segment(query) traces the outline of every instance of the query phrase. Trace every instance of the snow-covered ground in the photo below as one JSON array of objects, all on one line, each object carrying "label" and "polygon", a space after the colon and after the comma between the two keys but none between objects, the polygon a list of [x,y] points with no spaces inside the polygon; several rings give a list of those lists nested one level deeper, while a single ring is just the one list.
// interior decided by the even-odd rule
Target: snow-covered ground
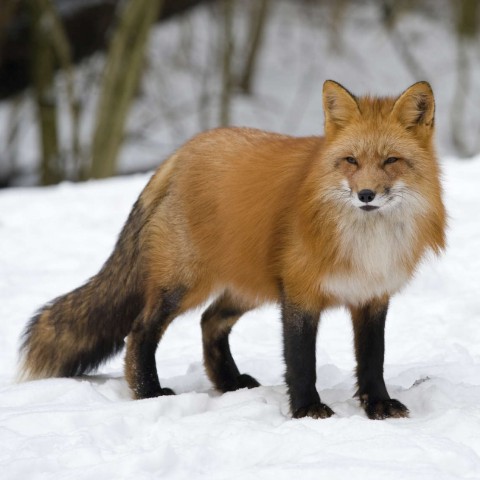
[{"label": "snow-covered ground", "polygon": [[[480,157],[468,162],[445,158],[444,165],[447,206],[450,214],[449,247],[445,257],[426,262],[411,285],[392,302],[388,323],[385,376],[390,393],[410,408],[411,419],[369,421],[354,398],[352,337],[349,319],[344,311],[329,312],[322,320],[317,352],[318,390],[337,415],[327,420],[291,420],[283,377],[282,345],[278,308],[268,307],[247,314],[232,332],[232,351],[241,370],[259,378],[263,387],[220,395],[213,390],[203,370],[198,310],[178,319],[170,326],[157,352],[157,362],[162,384],[176,390],[177,396],[133,402],[122,373],[123,354],[103,366],[97,375],[74,379],[52,379],[20,384],[14,383],[19,337],[31,314],[45,302],[81,284],[98,270],[110,252],[123,222],[148,177],[144,175],[76,185],[64,184],[54,188],[0,190],[0,479],[68,478],[73,479],[293,479],[428,479],[480,478],[480,223],[476,209],[480,206]],[[366,5],[348,12],[340,35],[326,34],[328,19],[323,10],[306,12],[293,4],[277,1],[272,9],[253,97],[236,96],[232,106],[233,123],[297,134],[321,133],[321,83],[328,77],[339,81],[356,93],[397,94],[420,78],[406,67],[390,35],[378,24],[377,11]],[[152,40],[151,70],[145,81],[143,101],[138,102],[131,115],[132,126],[144,125],[141,141],[129,138],[120,158],[121,168],[149,166],[201,128],[217,124],[215,102],[202,114],[196,97],[203,87],[211,98],[218,98],[218,79],[209,79],[207,89],[190,63],[177,71],[179,38],[190,39],[198,66],[213,44],[217,45],[216,20],[208,9],[197,9],[180,24],[170,22],[155,30]],[[450,125],[458,72],[455,39],[447,24],[405,13],[397,25],[434,88],[437,102],[438,142],[442,153],[453,151]],[[477,42],[469,51],[471,70],[464,120],[465,141],[474,152],[478,142],[478,85],[480,72]],[[38,155],[31,109],[24,108],[18,158],[19,166],[32,165]],[[4,105],[0,110],[0,144],[5,145],[9,110]],[[92,120],[87,118],[82,123],[87,131]]]},{"label": "snow-covered ground", "polygon": [[351,324],[343,311],[331,312],[323,318],[317,349],[318,388],[323,398],[338,414],[328,420],[290,419],[284,384],[279,312],[272,306],[247,314],[232,332],[232,348],[241,370],[253,374],[264,386],[220,395],[213,390],[203,370],[198,312],[190,313],[174,321],[158,349],[157,362],[162,384],[177,390],[178,396],[138,401],[132,400],[122,373],[122,354],[103,367],[97,375],[73,379],[50,379],[19,384],[14,383],[18,342],[23,327],[37,306],[74,287],[96,272],[109,253],[132,204],[149,177],[141,176],[40,189],[16,189],[0,192],[0,477],[4,479],[69,478],[82,479],[161,478],[188,479],[363,479],[428,479],[480,478],[480,223],[478,219],[480,164],[480,158],[467,162],[444,160],[446,201],[450,215],[449,246],[446,256],[425,263],[410,286],[393,301],[387,324],[386,379],[390,393],[410,407],[411,419],[368,420],[353,397],[354,389]]}]

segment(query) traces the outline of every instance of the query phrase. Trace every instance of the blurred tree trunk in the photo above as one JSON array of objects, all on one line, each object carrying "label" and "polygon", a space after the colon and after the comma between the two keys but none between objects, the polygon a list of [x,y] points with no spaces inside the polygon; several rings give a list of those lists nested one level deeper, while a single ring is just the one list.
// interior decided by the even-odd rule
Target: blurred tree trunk
[{"label": "blurred tree trunk", "polygon": [[220,113],[219,124],[226,127],[230,122],[230,115],[231,99],[234,82],[233,80],[232,61],[234,50],[234,34],[233,30],[234,12],[235,0],[221,0],[222,13],[223,17],[223,35],[222,42],[223,46],[222,57],[222,86],[220,102]]},{"label": "blurred tree trunk", "polygon": [[[52,4],[50,7],[50,13],[53,19],[51,27],[51,40],[57,62],[61,69],[66,81],[66,86],[67,98],[71,124],[71,146],[69,150],[72,160],[72,170],[77,181],[80,175],[81,152],[79,135],[80,123],[81,103],[75,93],[74,67],[71,46],[65,31],[63,24]],[[64,164],[64,173],[68,170]]]},{"label": "blurred tree trunk", "polygon": [[470,73],[470,62],[468,52],[469,48],[476,36],[478,29],[478,0],[458,0],[453,3],[456,15],[457,49],[457,79],[451,112],[452,134],[452,142],[457,152],[463,157],[472,157],[478,150],[479,145],[468,146],[465,137],[466,130],[464,127],[467,99],[471,90]]},{"label": "blurred tree trunk", "polygon": [[455,0],[454,3],[457,9],[457,33],[464,38],[471,39],[476,36],[478,27],[477,23],[478,13],[478,0]]},{"label": "blurred tree trunk", "polygon": [[87,175],[96,178],[102,178],[114,175],[116,168],[116,162],[123,139],[126,120],[128,112],[138,85],[144,61],[144,56],[149,32],[158,15],[163,0],[128,0],[122,10],[116,27],[109,45],[99,101],[97,107],[96,120],[93,135],[91,157],[91,168]]},{"label": "blurred tree trunk", "polygon": [[337,54],[342,53],[344,46],[343,47],[342,30],[344,27],[344,23],[349,5],[349,0],[336,0],[331,7],[331,19],[328,25],[329,35],[329,49]]},{"label": "blurred tree trunk", "polygon": [[78,159],[80,149],[78,136],[79,124],[78,120],[79,106],[74,93],[74,77],[70,46],[64,30],[63,25],[51,0],[28,0],[32,22],[32,44],[31,63],[35,102],[36,102],[42,154],[41,167],[41,182],[45,185],[57,183],[65,178],[67,169],[65,163],[65,158],[61,158],[59,143],[59,133],[57,119],[57,96],[54,84],[55,72],[60,65],[66,76],[67,92],[72,124],[71,132],[72,142],[71,151],[74,159]]},{"label": "blurred tree trunk", "polygon": [[249,43],[247,46],[247,52],[245,64],[239,82],[239,87],[242,92],[246,94],[251,94],[253,80],[256,70],[258,56],[261,48],[267,18],[267,14],[270,0],[257,0],[257,1],[252,9],[250,21]]},{"label": "blurred tree trunk", "polygon": [[381,9],[381,16],[385,29],[389,34],[392,45],[400,57],[411,74],[414,80],[428,80],[428,76],[422,65],[415,57],[412,53],[407,40],[401,31],[397,27],[397,22],[399,14],[409,10],[413,7],[413,3],[407,2],[403,3],[392,0],[383,0],[379,5]]},{"label": "blurred tree trunk", "polygon": [[7,36],[7,32],[13,16],[19,4],[19,0],[2,0],[3,5],[1,5],[0,12],[0,60],[2,57],[2,49]]},{"label": "blurred tree trunk", "polygon": [[3,188],[11,186],[17,174],[17,167],[19,140],[19,134],[21,122],[21,112],[23,105],[24,95],[19,95],[14,98],[9,106],[8,117],[6,124],[6,141],[4,150],[0,157],[0,162],[4,157],[6,160],[6,164],[0,173],[0,188]]},{"label": "blurred tree trunk", "polygon": [[33,51],[32,56],[32,74],[39,132],[41,147],[41,184],[46,185],[58,183],[63,177],[60,167],[60,157],[58,141],[57,110],[56,98],[53,84],[55,68],[55,59],[50,34],[51,20],[49,0],[28,0],[33,23],[32,34]]}]

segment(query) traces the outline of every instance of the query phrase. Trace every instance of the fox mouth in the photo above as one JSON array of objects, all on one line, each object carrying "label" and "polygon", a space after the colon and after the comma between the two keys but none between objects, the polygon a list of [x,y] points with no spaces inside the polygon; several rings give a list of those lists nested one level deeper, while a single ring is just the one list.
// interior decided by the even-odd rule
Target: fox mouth
[{"label": "fox mouth", "polygon": [[359,208],[365,211],[371,211],[379,209],[379,207],[377,206],[369,205],[365,205],[360,207]]}]

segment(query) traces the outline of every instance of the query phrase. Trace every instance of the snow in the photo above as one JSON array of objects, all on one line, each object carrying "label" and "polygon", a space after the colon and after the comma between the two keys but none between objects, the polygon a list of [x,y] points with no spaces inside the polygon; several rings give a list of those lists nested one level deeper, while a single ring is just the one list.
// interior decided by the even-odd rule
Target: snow
[{"label": "snow", "polygon": [[48,188],[12,189],[0,193],[0,468],[2,479],[64,478],[87,479],[157,478],[255,479],[330,479],[431,479],[480,478],[480,304],[478,273],[480,269],[480,223],[477,218],[480,157],[470,161],[444,159],[444,182],[450,219],[448,252],[441,259],[430,259],[421,266],[415,280],[393,300],[387,323],[385,379],[391,395],[406,404],[412,413],[410,419],[368,420],[353,396],[354,390],[354,364],[351,328],[345,311],[331,311],[323,318],[317,345],[317,387],[323,399],[337,414],[328,420],[290,419],[283,370],[279,310],[272,305],[247,314],[232,331],[232,350],[240,369],[258,378],[263,387],[220,395],[214,391],[203,369],[199,321],[200,311],[190,312],[173,322],[157,350],[157,363],[162,384],[176,390],[177,396],[133,401],[122,373],[123,354],[102,366],[98,374],[74,379],[49,379],[23,383],[14,383],[19,337],[29,317],[41,304],[79,285],[98,270],[112,248],[130,208],[149,177],[145,175]]},{"label": "snow", "polygon": [[[422,265],[414,281],[392,301],[387,323],[385,377],[390,394],[410,407],[411,418],[369,421],[353,396],[354,388],[352,334],[346,311],[330,311],[323,317],[317,345],[317,387],[323,399],[337,414],[327,420],[291,419],[283,377],[282,342],[278,307],[268,306],[247,314],[232,331],[232,351],[241,371],[254,375],[263,387],[220,395],[214,391],[203,369],[199,320],[201,311],[190,312],[173,322],[156,352],[161,384],[173,388],[179,395],[134,402],[123,376],[123,354],[106,363],[97,374],[74,379],[51,379],[22,383],[15,383],[19,338],[26,323],[40,305],[76,287],[98,271],[112,249],[119,231],[148,176],[142,175],[74,185],[66,183],[50,188],[0,190],[0,478],[5,479],[159,479],[293,479],[433,479],[480,478],[480,254],[480,223],[476,217],[479,200],[480,156],[468,162],[444,157],[444,180],[450,221],[448,252],[440,259],[431,258]],[[294,134],[315,134],[321,132],[321,83],[333,77],[355,93],[397,94],[419,78],[407,70],[388,34],[371,21],[377,12],[366,6],[349,12],[337,50],[332,50],[333,37],[325,34],[324,11],[312,10],[312,15],[286,3],[274,2],[254,97],[236,96],[231,109],[234,123]],[[209,10],[199,9],[182,24],[167,23],[153,32],[151,74],[145,79],[145,100],[137,104],[130,118],[134,132],[143,121],[142,141],[129,138],[121,157],[121,167],[152,165],[200,128],[215,125],[215,104],[202,114],[195,96],[203,87],[190,63],[172,74],[180,37],[190,31],[198,66],[216,40],[215,19]],[[398,23],[433,85],[437,102],[438,145],[442,154],[452,152],[451,114],[457,77],[456,50],[451,28],[440,22],[406,13]],[[32,165],[37,155],[31,105],[19,112],[24,128],[18,155],[18,165]],[[464,122],[467,144],[475,151],[478,127],[478,90],[469,91]],[[471,85],[478,84],[479,72],[476,45],[472,45]],[[0,108],[0,135],[4,139],[9,118],[7,108]],[[210,79],[206,94],[218,93],[218,79]],[[165,107],[169,115],[155,119]],[[87,130],[92,121],[86,117],[83,128]]]}]

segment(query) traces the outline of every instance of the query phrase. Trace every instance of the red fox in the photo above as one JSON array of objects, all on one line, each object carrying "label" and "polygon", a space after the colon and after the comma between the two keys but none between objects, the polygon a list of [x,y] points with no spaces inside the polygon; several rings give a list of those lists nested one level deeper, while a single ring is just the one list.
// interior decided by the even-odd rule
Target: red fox
[{"label": "red fox", "polygon": [[325,137],[298,138],[247,128],[221,128],[202,133],[185,144],[161,165],[136,201],[113,252],[99,273],[82,286],[44,306],[30,321],[22,338],[23,372],[30,378],[79,375],[92,370],[123,347],[126,336],[125,376],[136,399],[174,394],[171,389],[160,386],[155,360],[156,347],[172,319],[214,297],[201,319],[206,372],[217,389],[223,392],[259,386],[256,379],[238,370],[229,347],[229,333],[241,315],[267,301],[281,304],[287,384],[292,417],[327,418],[334,412],[322,402],[316,388],[315,344],[320,315],[326,308],[347,306],[352,317],[357,368],[357,395],[367,415],[374,419],[408,416],[408,408],[388,395],[383,376],[385,322],[390,298],[407,283],[427,251],[439,253],[445,248],[446,213],[442,201],[440,174],[433,143],[434,123],[434,97],[428,82],[416,83],[398,97],[357,97],[334,81],[324,82]]}]

